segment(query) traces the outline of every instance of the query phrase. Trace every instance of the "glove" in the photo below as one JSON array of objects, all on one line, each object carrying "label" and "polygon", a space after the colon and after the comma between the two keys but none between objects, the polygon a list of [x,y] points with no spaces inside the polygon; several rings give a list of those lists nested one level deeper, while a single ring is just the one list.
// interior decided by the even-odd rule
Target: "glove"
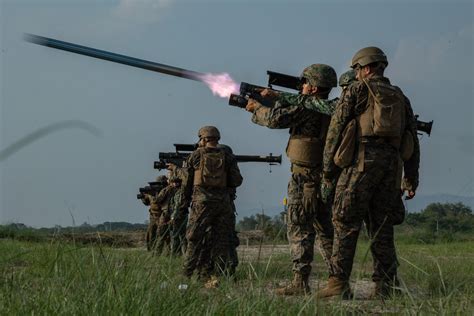
[{"label": "glove", "polygon": [[277,91],[270,89],[265,89],[260,92],[260,94],[261,96],[267,98],[275,98],[279,96],[279,93]]},{"label": "glove", "polygon": [[261,106],[261,104],[257,101],[253,99],[250,98],[246,106],[246,110],[253,113],[257,108]]},{"label": "glove", "polygon": [[411,179],[405,178],[404,177],[402,184],[402,195],[406,190],[407,194],[405,197],[405,200],[410,200],[414,198],[416,194],[414,187],[414,186],[410,180]]}]

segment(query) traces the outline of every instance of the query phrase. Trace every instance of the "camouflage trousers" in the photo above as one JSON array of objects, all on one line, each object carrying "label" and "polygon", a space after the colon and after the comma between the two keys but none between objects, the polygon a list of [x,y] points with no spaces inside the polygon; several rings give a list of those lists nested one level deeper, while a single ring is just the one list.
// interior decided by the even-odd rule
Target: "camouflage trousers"
[{"label": "camouflage trousers", "polygon": [[398,151],[394,148],[387,144],[365,145],[365,154],[363,171],[359,171],[357,164],[343,170],[338,180],[333,208],[333,221],[335,234],[332,258],[332,275],[342,280],[349,280],[351,274],[358,236],[363,222],[365,223],[370,240],[370,249],[372,254],[374,271],[372,277],[373,281],[390,281],[396,277],[398,265],[394,242],[394,231],[391,216],[400,210],[400,190],[397,186],[398,180]]},{"label": "camouflage trousers", "polygon": [[204,279],[217,274],[227,274],[232,264],[230,257],[230,253],[233,246],[231,244],[231,233],[235,229],[232,218],[233,214],[229,199],[221,201],[211,201],[193,202],[189,216],[188,224],[186,232],[187,246],[184,265],[184,274],[189,277],[197,270],[198,276]]},{"label": "camouflage trousers", "polygon": [[171,225],[171,253],[174,255],[182,255],[186,250],[186,229],[188,218],[188,209],[180,209],[178,214],[174,219]]},{"label": "camouflage trousers", "polygon": [[234,201],[232,199],[231,204],[232,210],[232,214],[229,223],[229,227],[233,227],[232,231],[227,232],[230,233],[231,245],[229,251],[229,259],[230,261],[229,274],[232,275],[234,274],[239,263],[237,249],[240,244],[240,241],[237,232],[235,231],[236,219],[236,210]]},{"label": "camouflage trousers", "polygon": [[157,232],[157,236],[155,248],[155,253],[158,255],[171,252],[171,233],[170,216],[169,212],[163,212],[160,217],[158,223]]},{"label": "camouflage trousers", "polygon": [[320,169],[314,169],[304,168],[292,165],[292,175],[288,185],[288,202],[287,225],[287,233],[290,245],[291,256],[293,263],[293,272],[303,274],[310,274],[312,269],[311,264],[314,257],[314,246],[316,238],[318,247],[327,266],[330,270],[330,260],[332,251],[333,239],[333,228],[331,220],[331,211],[329,206],[322,203],[319,197]]},{"label": "camouflage trousers", "polygon": [[146,246],[148,251],[155,249],[157,238],[157,232],[159,220],[159,217],[155,215],[150,214],[149,218],[149,222],[146,233]]}]

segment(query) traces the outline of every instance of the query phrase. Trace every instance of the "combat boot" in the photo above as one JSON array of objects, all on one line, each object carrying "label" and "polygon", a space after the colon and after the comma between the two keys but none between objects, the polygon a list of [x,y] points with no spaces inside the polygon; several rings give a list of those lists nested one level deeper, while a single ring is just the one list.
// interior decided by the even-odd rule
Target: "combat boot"
[{"label": "combat boot", "polygon": [[336,277],[330,276],[326,287],[320,290],[316,294],[316,298],[321,299],[339,296],[343,299],[351,299],[353,295],[350,288],[349,282],[340,279]]},{"label": "combat boot", "polygon": [[382,281],[375,282],[375,285],[373,293],[371,294],[371,298],[374,299],[379,298],[384,299],[388,299],[394,296],[399,295],[403,292],[399,289],[399,283],[398,279],[396,279],[392,282]]},{"label": "combat boot", "polygon": [[215,289],[219,287],[219,279],[215,276],[213,275],[205,282],[204,287],[207,289]]},{"label": "combat boot", "polygon": [[278,295],[284,295],[288,296],[297,295],[306,295],[310,294],[311,291],[309,285],[309,274],[305,274],[295,273],[294,276],[293,281],[288,285],[284,287],[277,288],[274,292]]}]

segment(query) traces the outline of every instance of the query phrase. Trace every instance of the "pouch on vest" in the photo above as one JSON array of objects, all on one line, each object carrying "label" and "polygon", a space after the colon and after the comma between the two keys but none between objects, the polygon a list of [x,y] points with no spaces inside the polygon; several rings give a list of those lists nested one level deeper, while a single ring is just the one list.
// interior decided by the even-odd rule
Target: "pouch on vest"
[{"label": "pouch on vest", "polygon": [[225,155],[224,151],[214,152],[207,152],[203,151],[201,155],[200,160],[200,164],[199,169],[195,171],[194,180],[194,185],[198,185],[208,187],[227,187],[227,174],[225,168]]},{"label": "pouch on vest", "polygon": [[338,167],[343,168],[350,166],[353,163],[355,151],[357,135],[357,128],[356,119],[352,119],[345,128],[342,134],[342,139],[340,144],[335,154],[334,158],[334,162]]},{"label": "pouch on vest", "polygon": [[408,130],[405,130],[401,140],[400,149],[399,148],[400,154],[400,156],[403,161],[408,161],[411,157],[413,155],[414,149],[414,141],[412,133]]},{"label": "pouch on vest", "polygon": [[305,211],[315,214],[317,209],[317,200],[319,193],[319,186],[317,187],[315,183],[311,182],[308,182],[303,184],[303,204]]},{"label": "pouch on vest", "polygon": [[404,125],[405,119],[405,110],[406,106],[403,94],[399,88],[383,82],[368,82],[367,80],[363,80],[369,91],[369,105],[366,111],[361,116],[359,121],[361,126],[361,136],[400,137],[405,127]]},{"label": "pouch on vest", "polygon": [[295,136],[291,136],[288,143],[286,151],[287,155],[292,163],[304,166],[311,167],[315,167],[321,164],[322,158],[322,146],[321,141],[317,138]]}]

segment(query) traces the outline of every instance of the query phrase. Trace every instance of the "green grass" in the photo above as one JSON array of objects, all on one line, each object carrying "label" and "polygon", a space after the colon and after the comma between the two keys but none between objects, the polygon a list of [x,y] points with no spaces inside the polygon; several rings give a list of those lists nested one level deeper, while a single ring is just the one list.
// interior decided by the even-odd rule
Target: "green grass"
[{"label": "green grass", "polygon": [[[472,314],[474,310],[472,299],[474,292],[474,242],[466,242],[443,244],[399,244],[400,276],[405,294],[391,300],[317,301],[312,296],[291,298],[276,297],[272,291],[278,283],[288,280],[291,275],[291,262],[285,249],[273,250],[268,246],[258,255],[258,246],[239,250],[243,254],[237,274],[237,281],[222,280],[220,288],[206,291],[195,279],[189,282],[181,276],[182,258],[154,257],[142,249],[121,249],[96,246],[81,246],[60,241],[42,242],[30,242],[2,239],[0,243],[0,315],[37,314],[43,315],[58,314],[74,314],[187,315],[191,314],[248,315],[270,314],[307,315],[331,313],[338,314],[354,313],[435,314]],[[371,256],[367,254],[368,242],[360,242],[352,278],[358,285],[371,279]],[[327,276],[322,261],[317,257],[312,280],[325,280]],[[187,290],[179,290],[178,285],[184,282],[190,284]]]}]

